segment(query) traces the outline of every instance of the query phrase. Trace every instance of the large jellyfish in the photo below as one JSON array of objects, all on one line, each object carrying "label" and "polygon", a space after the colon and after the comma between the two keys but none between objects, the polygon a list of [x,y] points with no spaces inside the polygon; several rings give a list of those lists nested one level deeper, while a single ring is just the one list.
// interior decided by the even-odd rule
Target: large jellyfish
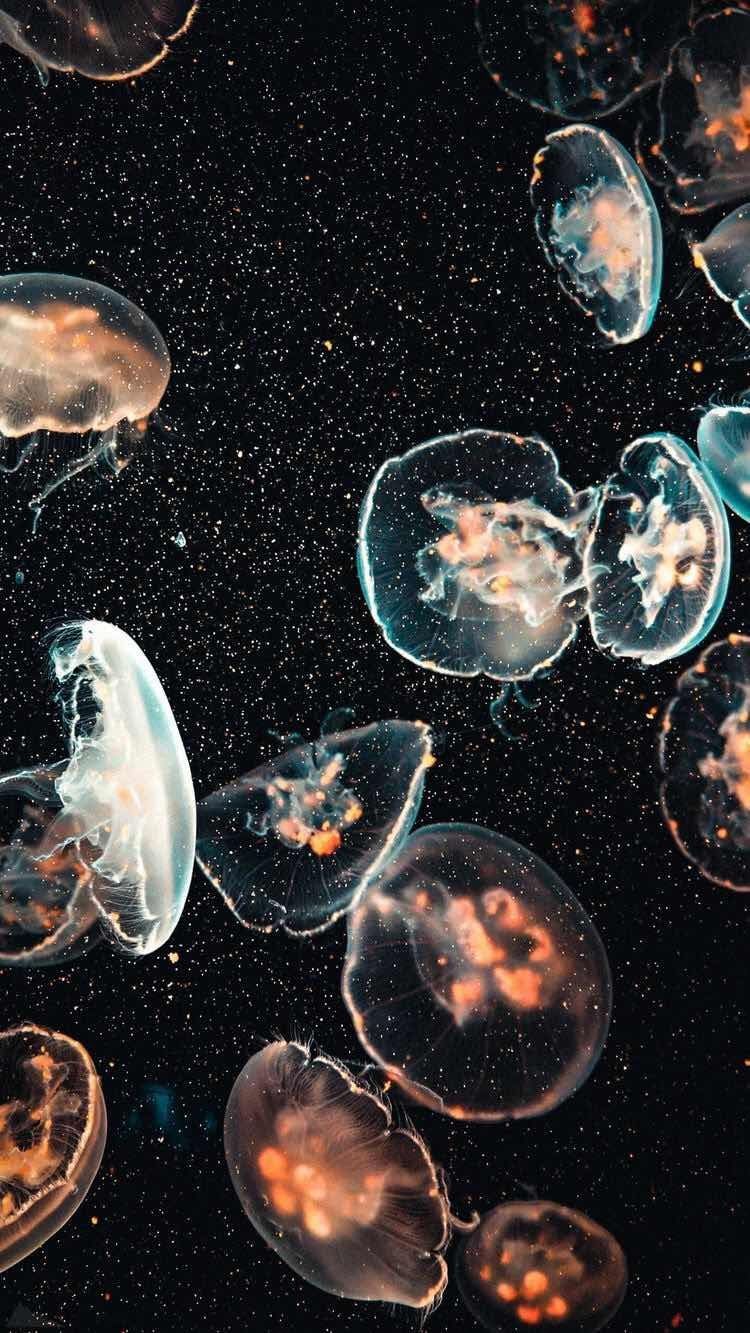
[{"label": "large jellyfish", "polygon": [[586,125],[572,125],[547,136],[546,145],[536,154],[530,194],[536,210],[535,225],[549,264],[557,271],[560,287],[594,322],[608,345],[632,342],[645,334],[651,326],[658,303],[662,276],[662,241],[661,226],[653,197],[638,167],[624,147],[603,130]]},{"label": "large jellyfish", "polygon": [[69,752],[68,759],[49,766],[23,769],[0,777],[0,817],[4,842],[0,849],[0,964],[30,965],[58,963],[77,955],[103,936],[116,948],[134,957],[157,950],[174,931],[183,909],[193,869],[196,815],[192,779],[176,723],[159,680],[142,651],[127,634],[112,625],[90,619],[65,625],[50,642],[50,659],[57,681]]},{"label": "large jellyfish", "polygon": [[520,7],[509,7],[507,0],[475,0],[476,24],[480,40],[480,58],[499,89],[565,119],[592,119],[610,114],[658,79],[667,59],[669,50],[685,23],[690,0],[529,0]]},{"label": "large jellyfish", "polygon": [[699,424],[697,435],[698,448],[702,462],[710,473],[724,502],[743,519],[750,522],[750,405],[746,401],[733,405],[712,407],[704,413]]},{"label": "large jellyfish", "polygon": [[596,1222],[578,1211],[548,1201],[512,1202],[498,1206],[482,1218],[479,1227],[461,1243],[457,1260],[457,1278],[464,1301],[477,1320],[493,1333],[513,1333],[531,1328],[542,1330],[562,1329],[567,1333],[595,1333],[609,1322],[624,1300],[628,1278],[625,1255],[615,1238]]},{"label": "large jellyfish", "polygon": [[693,245],[692,252],[695,265],[704,273],[710,285],[721,299],[731,303],[734,312],[750,328],[750,205],[743,204],[715,226],[705,241]]},{"label": "large jellyfish", "polygon": [[289,934],[307,934],[325,928],[347,910],[354,896],[378,871],[409,833],[420,807],[426,770],[434,761],[429,728],[424,723],[389,720],[350,730],[339,730],[335,715],[332,727],[310,744],[301,740],[279,756],[201,801],[198,808],[197,863],[243,925],[266,931],[282,926]]},{"label": "large jellyfish", "polygon": [[294,1043],[274,1042],[249,1060],[235,1082],[227,1106],[224,1131],[225,1150],[231,1179],[247,1216],[264,1239],[297,1274],[324,1291],[346,1299],[383,1301],[423,1309],[436,1304],[446,1286],[447,1272],[443,1252],[449,1238],[449,1210],[442,1179],[420,1138],[412,1130],[396,1127],[384,1102],[336,1062]]},{"label": "large jellyfish", "polygon": [[604,484],[595,522],[585,553],[584,569],[589,591],[589,617],[596,646],[618,656],[633,657],[648,667],[686,652],[700,642],[715,623],[725,601],[730,568],[729,532],[725,509],[707,470],[689,447],[673,435],[660,433],[643,436],[624,448],[617,471]]},{"label": "large jellyfish", "polygon": [[170,374],[170,357],[161,334],[148,316],[124,297],[95,282],[56,274],[28,273],[0,277],[0,439],[6,452],[0,470],[15,473],[36,455],[44,457],[52,471],[29,502],[37,514],[47,497],[68,479],[96,464],[118,473],[131,459],[135,443],[141,438],[166,389]]},{"label": "large jellyfish", "polygon": [[99,1169],[106,1138],[106,1112],[100,1084],[91,1058],[82,1045],[66,1036],[27,1022],[0,1033],[0,1270],[6,1270],[35,1251],[67,1222],[83,1201]]},{"label": "large jellyfish", "polygon": [[33,62],[43,83],[47,83],[49,69],[79,73],[96,80],[120,80],[134,78],[150,70],[167,55],[173,42],[188,29],[198,5],[188,0],[78,0],[2,0],[0,11],[0,40]]},{"label": "large jellyfish", "polygon": [[750,637],[735,634],[705,649],[695,664],[678,679],[676,693],[665,711],[660,739],[661,801],[666,824],[680,849],[705,877],[722,887],[750,892]]},{"label": "large jellyfish", "polygon": [[494,1120],[530,1117],[550,1111],[574,1092],[596,1065],[608,1031],[612,987],[607,959],[597,932],[579,903],[554,872],[530,851],[484,828],[450,823],[418,829],[355,905],[348,921],[348,945],[341,989],[363,1047],[398,1085],[417,1101],[457,1119]]},{"label": "large jellyfish", "polygon": [[425,442],[380,466],[361,505],[357,562],[361,584],[371,612],[390,646],[414,663],[434,671],[468,677],[483,674],[504,682],[528,679],[550,667],[577,635],[577,623],[586,612],[580,551],[594,501],[590,491],[577,494],[559,475],[556,455],[541,439],[477,429]]}]

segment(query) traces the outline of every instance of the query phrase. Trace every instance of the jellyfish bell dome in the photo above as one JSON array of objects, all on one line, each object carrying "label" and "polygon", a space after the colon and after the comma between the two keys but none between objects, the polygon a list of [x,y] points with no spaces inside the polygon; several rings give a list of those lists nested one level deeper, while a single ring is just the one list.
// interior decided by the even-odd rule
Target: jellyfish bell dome
[{"label": "jellyfish bell dome", "polygon": [[[750,205],[745,203],[719,222],[704,241],[696,243],[692,248],[693,259],[696,267],[703,272],[710,286],[723,301],[730,302],[735,313],[746,325],[750,326]],[[750,168],[747,182],[750,189]]]},{"label": "jellyfish bell dome", "polygon": [[416,1132],[396,1126],[385,1103],[337,1062],[294,1043],[277,1041],[250,1058],[237,1079],[228,1100],[224,1128],[225,1153],[232,1183],[249,1220],[271,1248],[300,1276],[325,1292],[347,1299],[387,1302],[424,1310],[436,1305],[446,1285],[447,1271],[443,1253],[449,1238],[449,1212],[443,1181]]},{"label": "jellyfish bell dome", "polygon": [[198,6],[188,0],[87,0],[84,5],[75,0],[2,0],[0,11],[0,40],[30,60],[46,84],[50,68],[65,72],[76,72],[96,80],[114,81],[134,78],[149,71],[168,54],[172,43],[188,29]]},{"label": "jellyfish bell dome", "polygon": [[697,438],[698,449],[701,460],[711,476],[725,504],[746,521],[750,521],[750,403],[744,401],[738,404],[713,406],[703,413],[698,427]]},{"label": "jellyfish bell dome", "polygon": [[99,1082],[91,1057],[82,1045],[68,1037],[28,1022],[0,1033],[0,1270],[6,1270],[31,1254],[64,1225],[81,1204],[99,1169],[106,1138],[106,1110]]},{"label": "jellyfish bell dome", "polygon": [[598,1060],[608,1031],[611,1003],[611,980],[606,954],[593,924],[566,885],[531,851],[489,830],[469,825],[447,824],[418,829],[356,902],[348,918],[348,937],[342,991],[359,1039],[370,1056],[403,1091],[420,1103],[460,1120],[497,1120],[532,1117],[554,1109],[583,1083]]}]

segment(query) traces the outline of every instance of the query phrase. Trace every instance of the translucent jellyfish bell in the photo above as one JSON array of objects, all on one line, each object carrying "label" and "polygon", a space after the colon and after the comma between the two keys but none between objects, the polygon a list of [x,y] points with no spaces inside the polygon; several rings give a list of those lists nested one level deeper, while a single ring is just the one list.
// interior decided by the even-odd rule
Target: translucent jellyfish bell
[{"label": "translucent jellyfish bell", "polygon": [[[710,285],[721,299],[731,303],[734,312],[750,328],[750,205],[744,204],[715,226],[706,240],[693,246],[692,251],[695,265],[704,273]],[[747,111],[750,117],[750,101]]]},{"label": "translucent jellyfish bell", "polygon": [[421,1310],[437,1304],[448,1277],[443,1252],[449,1238],[449,1213],[443,1183],[421,1139],[413,1131],[394,1127],[387,1105],[336,1062],[294,1043],[275,1042],[250,1059],[235,1082],[227,1106],[224,1130],[225,1152],[232,1182],[247,1216],[268,1245],[300,1276],[325,1292],[347,1299],[396,1303]]},{"label": "translucent jellyfish bell", "polygon": [[698,429],[697,440],[701,460],[711,476],[724,502],[743,519],[750,522],[750,405],[740,404],[731,406],[716,406],[703,413]]},{"label": "translucent jellyfish bell", "polygon": [[36,66],[43,83],[47,83],[49,69],[80,73],[95,80],[120,80],[133,78],[150,70],[168,54],[172,43],[187,30],[198,7],[189,0],[87,0],[84,6],[76,0],[3,0],[0,12],[0,40],[30,60]]},{"label": "translucent jellyfish bell", "polygon": [[712,629],[725,601],[730,569],[730,539],[725,509],[710,476],[690,447],[673,435],[658,433],[642,437],[627,446],[620,457],[619,470],[606,481],[585,555],[584,570],[589,590],[589,616],[596,645],[616,656],[633,657],[648,667],[691,650]]},{"label": "translucent jellyfish bell", "polygon": [[300,743],[198,803],[197,863],[243,926],[268,931],[281,927],[294,936],[325,929],[348,908],[355,895],[392,855],[412,827],[421,803],[426,770],[434,763],[430,730],[424,723],[388,720],[349,730],[327,731],[313,743]]},{"label": "translucent jellyfish bell", "polygon": [[0,964],[33,965],[66,961],[104,935],[113,946],[134,957],[156,951],[173,933],[183,909],[193,869],[196,815],[191,776],[179,733],[161,684],[144,654],[129,636],[112,625],[92,620],[67,624],[50,643],[50,659],[58,684],[70,758],[55,765],[0,776],[0,813],[6,837],[0,852]]},{"label": "translucent jellyfish bell", "polygon": [[530,194],[536,211],[535,224],[547,260],[557,272],[560,288],[594,320],[598,329],[610,344],[628,343],[642,337],[651,326],[658,303],[662,276],[662,241],[661,226],[653,197],[636,163],[622,145],[605,131],[586,125],[572,125],[547,136],[546,145],[536,154]]},{"label": "translucent jellyfish bell", "polygon": [[559,475],[556,455],[541,439],[477,429],[428,441],[381,465],[361,506],[358,549],[359,576],[368,605],[388,644],[414,663],[435,671],[467,677],[483,674],[502,681],[525,680],[548,668],[574,639],[585,608],[580,549],[591,512],[591,492],[576,493]]},{"label": "translucent jellyfish bell", "polygon": [[82,1045],[70,1038],[27,1022],[0,1033],[0,1270],[6,1270],[35,1251],[67,1222],[83,1201],[99,1169],[106,1138],[106,1112],[100,1084],[91,1058]]},{"label": "translucent jellyfish bell", "polygon": [[342,990],[360,1040],[371,1057],[415,1100],[457,1119],[494,1120],[531,1117],[550,1111],[574,1092],[588,1076],[598,1059],[608,1031],[612,985],[606,955],[593,924],[564,883],[532,852],[488,830],[468,825],[448,824],[418,829],[363,895],[348,917],[348,940]]},{"label": "translucent jellyfish bell", "polygon": [[543,1331],[561,1329],[568,1333],[596,1333],[612,1319],[624,1300],[628,1278],[626,1258],[616,1239],[592,1219],[577,1211],[552,1202],[511,1202],[498,1206],[482,1218],[479,1227],[460,1244],[456,1269],[460,1291],[471,1314],[491,1333],[516,1333],[533,1327]]},{"label": "translucent jellyfish bell", "polygon": [[731,635],[705,649],[695,664],[679,678],[675,695],[664,713],[659,754],[662,773],[661,802],[666,823],[679,848],[706,878],[725,888],[750,892],[750,637]]}]

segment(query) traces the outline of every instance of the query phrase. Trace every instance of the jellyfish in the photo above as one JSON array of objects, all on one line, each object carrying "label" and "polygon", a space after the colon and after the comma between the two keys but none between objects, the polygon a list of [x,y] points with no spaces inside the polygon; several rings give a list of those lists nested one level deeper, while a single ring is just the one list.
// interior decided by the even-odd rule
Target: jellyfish
[{"label": "jellyfish", "polygon": [[23,1023],[0,1033],[0,1270],[6,1270],[38,1249],[67,1222],[83,1201],[99,1169],[106,1140],[106,1112],[100,1084],[91,1057],[81,1044],[69,1037],[30,1023]]},{"label": "jellyfish", "polygon": [[608,345],[627,343],[642,337],[651,327],[658,303],[662,276],[662,230],[653,197],[639,168],[624,147],[603,130],[586,125],[572,125],[547,136],[546,145],[536,154],[530,194],[535,208],[535,226],[549,264],[557,271],[560,288],[593,320]]},{"label": "jellyfish", "polygon": [[695,244],[692,248],[693,259],[696,267],[702,271],[710,285],[723,301],[730,302],[737,317],[750,328],[750,205],[743,204],[715,226],[705,241]]},{"label": "jellyfish", "polygon": [[725,504],[746,521],[750,521],[750,404],[742,402],[732,406],[715,406],[704,412],[698,427],[697,440],[701,460],[711,476]]},{"label": "jellyfish", "polygon": [[357,902],[348,919],[348,943],[341,988],[361,1044],[392,1080],[416,1101],[457,1119],[496,1120],[537,1116],[553,1109],[581,1086],[597,1062],[607,1035],[611,1004],[611,983],[607,958],[595,928],[569,889],[546,864],[525,848],[486,829],[459,823],[417,829]]},{"label": "jellyfish", "polygon": [[104,938],[117,950],[136,957],[157,950],[173,933],[182,912],[193,869],[196,814],[191,775],[179,732],[160,682],[143,652],[127,634],[106,622],[91,620],[67,623],[53,637],[48,648],[68,743],[68,759],[51,765],[20,770],[0,776],[0,964],[33,965],[66,962]]},{"label": "jellyfish", "polygon": [[516,11],[510,12],[506,0],[475,0],[476,25],[480,41],[480,59],[497,86],[504,92],[565,119],[594,119],[613,113],[659,78],[671,47],[686,22],[689,0],[552,0],[536,0],[523,4],[520,22]]},{"label": "jellyfish", "polygon": [[722,887],[750,893],[750,638],[736,633],[704,649],[695,664],[678,679],[675,695],[664,712],[660,736],[661,804],[666,824],[679,848],[705,878]]},{"label": "jellyfish", "polygon": [[638,439],[624,448],[617,471],[604,484],[595,522],[585,553],[584,570],[589,590],[589,618],[596,646],[616,656],[632,657],[647,667],[687,652],[703,639],[717,619],[725,601],[730,568],[730,540],[725,509],[709,473],[687,444],[672,435],[658,432]]},{"label": "jellyfish", "polygon": [[562,1328],[567,1333],[596,1333],[612,1319],[624,1299],[628,1279],[626,1258],[619,1244],[609,1232],[584,1214],[553,1202],[506,1202],[482,1217],[479,1227],[460,1244],[456,1268],[460,1293],[471,1314],[491,1333],[509,1333],[534,1328],[543,1331]]},{"label": "jellyfish", "polygon": [[665,187],[667,199],[672,208],[682,213],[700,212],[745,196],[750,192],[750,14],[734,5],[725,5],[697,19],[688,35],[674,46],[660,90],[655,123],[647,117],[639,132],[638,160],[652,178]]},{"label": "jellyfish", "polygon": [[593,492],[576,493],[559,475],[556,455],[542,439],[478,429],[427,441],[380,466],[361,506],[358,547],[359,577],[368,606],[389,645],[413,663],[437,672],[467,677],[483,674],[501,681],[525,680],[548,670],[577,635],[577,624],[585,612],[581,549],[592,511]]},{"label": "jellyfish", "polygon": [[91,79],[113,81],[135,78],[149,71],[169,53],[172,43],[186,32],[197,10],[197,4],[186,0],[87,0],[84,5],[75,0],[2,0],[0,11],[0,42],[9,46],[34,63],[43,84],[47,84],[50,69],[79,73]]},{"label": "jellyfish", "polygon": [[148,316],[122,296],[94,282],[55,274],[27,273],[0,278],[0,439],[5,455],[0,471],[16,472],[35,456],[50,460],[53,472],[28,503],[37,516],[49,495],[75,475],[95,465],[117,473],[126,466],[164,394],[170,375],[170,357],[161,335]]},{"label": "jellyfish", "polygon": [[420,808],[426,771],[434,762],[430,729],[424,723],[388,720],[349,730],[338,730],[335,716],[332,731],[324,730],[319,739],[308,744],[300,737],[282,754],[199,802],[196,862],[241,924],[268,932],[282,926],[290,935],[305,935],[327,928],[346,911],[355,896],[397,849],[410,830]]},{"label": "jellyfish", "polygon": [[426,1146],[413,1130],[396,1126],[387,1105],[339,1063],[293,1042],[275,1041],[249,1059],[232,1088],[225,1115],[224,1142],[230,1176],[245,1213],[265,1241],[296,1273],[323,1291],[347,1299],[396,1303],[423,1310],[436,1305],[445,1287],[448,1274],[443,1254],[450,1235],[448,1203],[441,1175],[432,1162]]}]

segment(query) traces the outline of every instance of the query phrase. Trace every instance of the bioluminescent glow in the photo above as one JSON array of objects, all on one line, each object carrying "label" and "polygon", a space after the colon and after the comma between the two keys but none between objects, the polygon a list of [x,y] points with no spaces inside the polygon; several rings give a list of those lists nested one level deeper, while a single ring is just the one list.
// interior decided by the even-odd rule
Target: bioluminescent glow
[{"label": "bioluminescent glow", "polygon": [[107,81],[131,79],[149,71],[168,54],[172,43],[188,29],[197,9],[193,0],[88,0],[84,6],[73,0],[2,0],[0,11],[0,40],[34,63],[43,84],[48,83],[49,69],[80,73],[91,79]]}]

